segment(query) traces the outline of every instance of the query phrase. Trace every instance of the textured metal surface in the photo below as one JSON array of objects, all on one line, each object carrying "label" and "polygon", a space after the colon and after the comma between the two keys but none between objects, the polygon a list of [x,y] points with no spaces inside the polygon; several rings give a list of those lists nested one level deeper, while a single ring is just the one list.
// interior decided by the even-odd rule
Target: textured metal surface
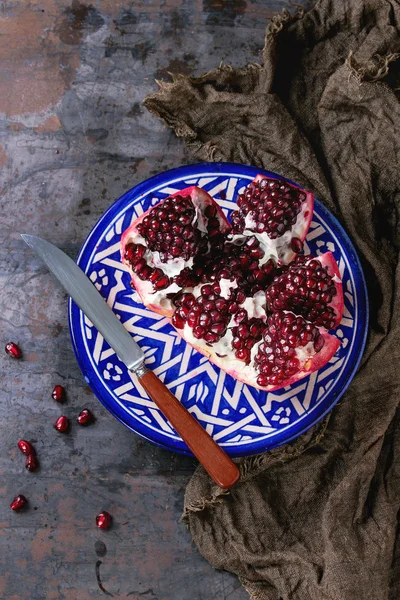
[{"label": "textured metal surface", "polygon": [[[155,173],[188,162],[183,145],[140,105],[144,96],[155,89],[154,79],[168,78],[168,72],[199,73],[217,66],[221,60],[237,65],[258,60],[267,17],[293,4],[284,0],[178,0],[123,2],[116,0],[99,0],[90,4],[60,0],[43,0],[39,2],[2,2],[0,16],[0,337],[3,345],[11,339],[21,344],[25,359],[16,362],[0,351],[0,598],[5,600],[86,600],[106,596],[136,600],[245,600],[247,596],[234,576],[214,571],[191,544],[189,533],[180,521],[184,488],[194,468],[194,460],[171,454],[139,439],[110,416],[88,389],[75,362],[68,335],[66,295],[40,260],[24,243],[18,234],[27,231],[49,240],[75,258],[89,230],[114,199],[138,182]],[[21,437],[35,442],[41,466],[38,473],[27,473],[16,443]],[[114,516],[114,526],[108,533],[95,529],[94,516],[104,508]],[[75,425],[74,418],[84,406],[94,410],[96,423],[85,429]],[[16,493],[25,493],[30,507],[21,514],[11,512],[8,504]],[[61,413],[73,418],[70,434],[57,434],[51,425]],[[56,404],[49,396],[56,382],[66,386],[68,397],[64,408]]]}]

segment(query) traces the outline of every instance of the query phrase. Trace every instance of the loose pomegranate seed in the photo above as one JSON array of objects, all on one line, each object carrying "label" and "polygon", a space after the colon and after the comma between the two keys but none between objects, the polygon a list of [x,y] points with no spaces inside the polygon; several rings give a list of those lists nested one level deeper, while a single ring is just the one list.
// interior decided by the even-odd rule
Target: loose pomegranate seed
[{"label": "loose pomegranate seed", "polygon": [[69,427],[69,421],[67,417],[65,416],[60,416],[54,424],[54,428],[59,432],[63,433],[67,431]]},{"label": "loose pomegranate seed", "polygon": [[107,511],[102,512],[96,516],[96,524],[98,528],[104,529],[108,529],[110,526],[112,521],[112,517],[111,516]]},{"label": "loose pomegranate seed", "polygon": [[10,505],[10,508],[15,511],[17,511],[21,509],[26,505],[27,501],[26,497],[24,495],[20,494],[14,498]]},{"label": "loose pomegranate seed", "polygon": [[58,384],[58,385],[55,386],[52,392],[52,398],[55,400],[59,402],[63,402],[65,399],[65,391],[64,387]]},{"label": "loose pomegranate seed", "polygon": [[13,358],[18,359],[22,358],[22,352],[18,345],[14,342],[10,342],[6,344],[5,349],[6,353]]},{"label": "loose pomegranate seed", "polygon": [[78,424],[83,425],[87,425],[94,421],[94,416],[92,412],[89,409],[85,408],[79,414],[77,418],[77,420]]},{"label": "loose pomegranate seed", "polygon": [[32,453],[27,456],[26,463],[26,469],[29,471],[33,471],[37,469],[39,462],[38,464],[38,460],[35,454]]},{"label": "loose pomegranate seed", "polygon": [[29,442],[24,440],[20,440],[19,442],[18,440],[18,446],[21,452],[25,455],[34,454],[35,452],[33,447]]}]

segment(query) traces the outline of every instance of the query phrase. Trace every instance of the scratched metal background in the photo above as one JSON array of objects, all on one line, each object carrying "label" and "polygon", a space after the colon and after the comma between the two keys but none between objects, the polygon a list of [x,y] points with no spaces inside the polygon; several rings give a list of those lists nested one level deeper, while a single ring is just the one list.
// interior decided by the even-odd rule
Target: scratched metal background
[{"label": "scratched metal background", "polygon": [[[168,78],[168,71],[195,74],[214,68],[223,60],[236,66],[259,60],[267,18],[284,7],[293,8],[294,2],[283,0],[148,0],[132,2],[97,0],[90,4],[60,0],[0,1],[0,342],[19,341],[25,360],[15,362],[0,351],[0,599],[5,600],[86,600],[104,597],[155,600],[245,600],[247,596],[234,576],[213,570],[192,545],[188,531],[180,521],[185,486],[195,466],[192,459],[174,455],[142,441],[112,418],[89,391],[75,361],[68,336],[66,296],[43,266],[20,240],[20,231],[41,235],[75,257],[89,230],[113,200],[140,181],[160,171],[189,162],[182,144],[140,105],[143,98],[156,88],[154,79]],[[51,426],[60,413],[73,418],[86,405],[96,414],[96,424],[86,429],[73,425],[70,435],[57,434]],[[16,443],[21,437],[35,442],[41,466],[39,473],[27,473]],[[111,511],[115,524],[108,533],[96,529],[93,518],[102,508]],[[69,398],[63,411],[49,396],[55,383],[65,385]],[[12,512],[8,505],[16,493],[26,494],[30,508],[20,515]]]}]

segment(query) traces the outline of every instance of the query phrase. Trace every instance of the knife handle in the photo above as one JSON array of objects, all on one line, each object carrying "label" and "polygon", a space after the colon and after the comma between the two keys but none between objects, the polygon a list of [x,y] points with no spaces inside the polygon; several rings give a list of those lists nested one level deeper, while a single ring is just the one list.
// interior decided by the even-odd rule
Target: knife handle
[{"label": "knife handle", "polygon": [[153,372],[146,370],[145,374],[138,373],[138,379],[148,394],[168,420],[212,478],[221,488],[228,489],[237,483],[240,475],[237,467],[222,449],[211,437],[200,424],[186,409]]}]

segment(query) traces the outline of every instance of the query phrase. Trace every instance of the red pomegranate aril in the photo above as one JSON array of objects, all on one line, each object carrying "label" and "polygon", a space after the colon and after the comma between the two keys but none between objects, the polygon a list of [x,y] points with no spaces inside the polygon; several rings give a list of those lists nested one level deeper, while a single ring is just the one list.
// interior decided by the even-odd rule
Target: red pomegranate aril
[{"label": "red pomegranate aril", "polygon": [[36,470],[38,466],[39,465],[38,460],[35,454],[31,453],[27,457],[25,466],[27,470],[31,472]]},{"label": "red pomegranate aril", "polygon": [[58,402],[63,402],[65,399],[65,391],[64,387],[58,384],[54,387],[54,388],[52,392],[52,398]]},{"label": "red pomegranate aril", "polygon": [[202,338],[205,332],[204,328],[200,326],[196,326],[193,330],[193,335],[198,339]]},{"label": "red pomegranate aril", "polygon": [[25,455],[34,454],[34,452],[35,452],[33,447],[28,441],[24,440],[20,440],[19,442],[18,440],[18,446],[21,452]]},{"label": "red pomegranate aril", "polygon": [[241,339],[237,337],[234,337],[232,341],[232,347],[235,349],[237,349],[241,348],[243,344]]},{"label": "red pomegranate aril", "polygon": [[234,314],[238,311],[239,307],[237,303],[233,302],[230,305],[229,303],[228,309],[229,313]]},{"label": "red pomegranate aril", "polygon": [[60,416],[54,424],[54,428],[59,432],[63,433],[67,431],[69,427],[69,421],[67,417],[65,416]]},{"label": "red pomegranate aril", "polygon": [[235,357],[242,361],[247,363],[250,362],[250,356],[251,358],[250,350],[246,348],[239,348],[235,353]]},{"label": "red pomegranate aril", "polygon": [[171,321],[174,327],[175,327],[178,329],[183,329],[184,326],[186,321],[180,315],[175,312],[173,316],[172,317]]},{"label": "red pomegranate aril", "polygon": [[111,514],[106,511],[104,511],[102,512],[96,516],[96,526],[101,529],[107,529],[111,526],[112,520]]},{"label": "red pomegranate aril", "polygon": [[238,327],[238,333],[242,338],[246,338],[249,336],[250,332],[248,325],[241,323]]},{"label": "red pomegranate aril", "polygon": [[154,287],[156,290],[160,290],[165,288],[169,286],[170,282],[168,277],[167,276],[163,276],[154,283]]},{"label": "red pomegranate aril", "polygon": [[77,418],[78,425],[79,424],[85,426],[93,422],[94,420],[94,416],[92,412],[89,409],[85,408],[79,414]]},{"label": "red pomegranate aril", "polygon": [[21,509],[27,504],[27,500],[25,496],[21,494],[14,498],[10,505],[10,507],[13,511],[17,511]]},{"label": "red pomegranate aril", "polygon": [[218,335],[222,335],[225,331],[226,329],[226,325],[225,327],[224,323],[218,322],[220,323],[215,323],[211,325],[209,329],[210,329],[211,332]]},{"label": "red pomegranate aril", "polygon": [[235,318],[236,323],[241,323],[246,317],[247,319],[247,312],[243,309],[241,309],[236,313]]},{"label": "red pomegranate aril", "polygon": [[22,357],[22,352],[19,346],[14,342],[8,342],[5,347],[5,351],[8,355],[12,357],[12,358],[19,359]]},{"label": "red pomegranate aril", "polygon": [[303,250],[303,243],[299,238],[295,237],[293,237],[291,241],[291,249],[296,253],[301,253]]}]

